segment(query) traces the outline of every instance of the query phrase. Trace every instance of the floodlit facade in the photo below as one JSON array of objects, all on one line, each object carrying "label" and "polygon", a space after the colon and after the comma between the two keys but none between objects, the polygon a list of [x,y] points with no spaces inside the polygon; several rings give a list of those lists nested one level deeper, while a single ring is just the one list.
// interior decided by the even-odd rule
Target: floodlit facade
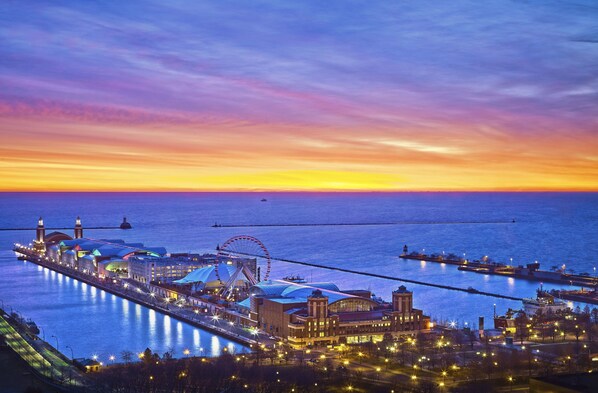
[{"label": "floodlit facade", "polygon": [[190,259],[163,257],[157,257],[140,255],[129,258],[129,278],[144,284],[148,284],[152,282],[158,282],[169,283],[173,281],[184,277],[195,270],[206,266],[205,261],[200,258],[195,260],[191,258]]},{"label": "floodlit facade", "polygon": [[373,299],[369,291],[340,291],[336,285],[331,283],[317,283],[301,284],[279,280],[260,283],[251,288],[249,300],[239,303],[240,308],[248,310],[250,320],[254,321],[257,327],[269,334],[282,338],[294,347],[315,346],[343,343],[349,344],[381,341],[385,335],[397,336],[403,334],[412,334],[430,328],[430,318],[423,315],[422,310],[414,309],[412,293],[402,286],[393,292],[392,304]]}]

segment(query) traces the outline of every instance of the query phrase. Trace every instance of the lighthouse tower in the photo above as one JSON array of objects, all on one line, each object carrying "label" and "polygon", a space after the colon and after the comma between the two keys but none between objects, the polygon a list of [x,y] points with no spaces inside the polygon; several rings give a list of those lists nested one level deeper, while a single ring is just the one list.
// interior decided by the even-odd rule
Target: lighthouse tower
[{"label": "lighthouse tower", "polygon": [[38,224],[36,228],[36,238],[34,241],[33,247],[35,251],[41,254],[45,253],[45,229],[43,219],[41,216],[38,221]]},{"label": "lighthouse tower", "polygon": [[77,216],[75,225],[74,230],[74,238],[77,239],[82,238],[83,236],[83,228],[81,222],[81,220],[79,216]]}]

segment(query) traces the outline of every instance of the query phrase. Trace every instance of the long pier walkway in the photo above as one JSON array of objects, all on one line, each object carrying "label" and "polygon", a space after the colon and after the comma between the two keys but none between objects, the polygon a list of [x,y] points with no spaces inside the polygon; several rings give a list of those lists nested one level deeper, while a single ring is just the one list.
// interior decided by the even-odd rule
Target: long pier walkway
[{"label": "long pier walkway", "polygon": [[207,316],[199,315],[179,307],[169,308],[158,305],[150,295],[138,287],[134,291],[131,285],[126,285],[112,284],[109,282],[99,282],[99,280],[93,277],[74,270],[65,266],[47,261],[25,247],[21,247],[15,246],[13,250],[25,256],[26,260],[52,270],[98,288],[112,294],[123,298],[151,309],[198,328],[205,330],[243,345],[250,346],[258,343],[254,335],[239,327],[230,327],[224,328],[211,323]]},{"label": "long pier walkway", "polygon": [[[405,282],[420,285],[468,293],[512,300],[521,301],[522,298],[506,295],[476,290],[472,288],[463,288],[446,285],[427,282],[391,276],[368,272],[359,271],[345,268],[324,265],[316,263],[286,259],[286,258],[271,257],[271,259],[294,264],[319,268],[372,277],[395,281]],[[245,253],[235,251],[235,254],[257,257],[264,257],[260,255]]]}]

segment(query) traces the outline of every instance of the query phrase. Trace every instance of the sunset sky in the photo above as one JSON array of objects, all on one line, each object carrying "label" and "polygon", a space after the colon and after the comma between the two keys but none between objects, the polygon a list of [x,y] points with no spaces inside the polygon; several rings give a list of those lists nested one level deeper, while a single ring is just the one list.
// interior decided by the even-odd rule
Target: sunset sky
[{"label": "sunset sky", "polygon": [[594,1],[362,1],[3,1],[0,5],[0,190],[389,190],[598,190],[598,4]]}]

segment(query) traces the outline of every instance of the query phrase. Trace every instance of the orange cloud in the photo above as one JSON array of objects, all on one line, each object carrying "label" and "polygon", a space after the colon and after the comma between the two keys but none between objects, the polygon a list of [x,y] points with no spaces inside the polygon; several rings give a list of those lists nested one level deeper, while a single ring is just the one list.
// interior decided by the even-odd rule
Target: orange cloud
[{"label": "orange cloud", "polygon": [[225,122],[195,122],[176,124],[155,122],[148,124],[85,122],[68,118],[26,119],[19,117],[5,117],[1,119],[3,131],[0,148],[0,189],[5,191],[70,190],[232,190],[552,190],[598,190],[598,143],[591,133],[560,133],[539,138],[533,135],[513,137],[500,130],[490,133],[472,126],[455,125],[439,131],[385,128],[376,128],[365,132],[361,129],[336,127],[305,127],[283,124],[248,124]]}]

